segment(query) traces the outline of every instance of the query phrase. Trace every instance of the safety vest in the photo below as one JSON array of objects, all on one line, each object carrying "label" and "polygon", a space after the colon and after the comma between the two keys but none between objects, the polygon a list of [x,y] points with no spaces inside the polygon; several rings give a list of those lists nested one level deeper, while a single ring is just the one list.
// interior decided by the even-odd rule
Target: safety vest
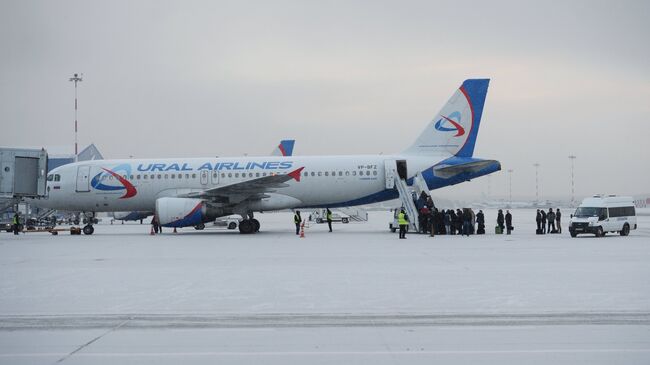
[{"label": "safety vest", "polygon": [[328,220],[332,220],[332,213],[330,212],[331,213],[327,213],[326,218]]},{"label": "safety vest", "polygon": [[300,223],[301,221],[301,219],[299,215],[295,214],[294,217],[294,223]]},{"label": "safety vest", "polygon": [[18,218],[19,217],[15,216],[13,218],[13,224],[16,225],[18,224]]},{"label": "safety vest", "polygon": [[398,215],[398,224],[401,225],[408,225],[408,222],[405,218],[405,214],[404,212],[400,212]]}]

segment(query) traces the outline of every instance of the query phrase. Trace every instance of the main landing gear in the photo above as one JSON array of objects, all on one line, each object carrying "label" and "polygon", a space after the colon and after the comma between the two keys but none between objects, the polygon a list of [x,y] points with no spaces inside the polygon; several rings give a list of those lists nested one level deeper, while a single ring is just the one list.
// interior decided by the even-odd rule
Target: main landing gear
[{"label": "main landing gear", "polygon": [[239,223],[239,230],[241,234],[250,234],[259,232],[260,228],[260,222],[256,219],[253,218],[253,212],[249,211],[246,216],[249,217],[244,219]]},{"label": "main landing gear", "polygon": [[93,224],[98,224],[98,220],[95,216],[95,212],[90,212],[92,213],[84,213],[86,217],[82,220],[86,225],[84,226],[82,230],[85,235],[91,235],[94,233],[94,229]]}]

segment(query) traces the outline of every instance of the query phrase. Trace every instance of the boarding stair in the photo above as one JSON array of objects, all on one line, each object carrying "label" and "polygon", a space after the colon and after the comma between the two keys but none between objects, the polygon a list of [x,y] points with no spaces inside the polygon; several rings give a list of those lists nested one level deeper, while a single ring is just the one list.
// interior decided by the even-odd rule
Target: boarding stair
[{"label": "boarding stair", "polygon": [[419,222],[418,217],[419,215],[414,201],[413,196],[405,180],[400,178],[395,173],[394,178],[394,184],[399,193],[399,197],[403,208],[404,207],[405,211],[409,218],[410,228],[412,228],[415,232],[419,232]]}]

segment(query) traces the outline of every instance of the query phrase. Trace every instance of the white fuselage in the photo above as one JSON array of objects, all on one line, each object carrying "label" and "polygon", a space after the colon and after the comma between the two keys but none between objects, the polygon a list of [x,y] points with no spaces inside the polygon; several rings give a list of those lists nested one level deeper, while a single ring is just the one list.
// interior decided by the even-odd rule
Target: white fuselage
[{"label": "white fuselage", "polygon": [[[275,192],[301,201],[282,208],[316,207],[342,205],[348,206],[370,203],[393,198],[380,193],[386,190],[386,180],[385,161],[407,160],[408,178],[432,166],[445,157],[415,156],[360,155],[356,156],[314,156],[286,157],[276,156],[219,158],[99,160],[69,164],[53,170],[50,174],[58,177],[48,182],[48,198],[39,201],[37,205],[62,210],[97,212],[120,211],[154,211],[156,199],[163,197],[171,197],[237,183],[273,174],[285,174],[302,167],[300,181],[290,180],[286,187],[278,188]],[[117,174],[128,183],[119,180]]]}]

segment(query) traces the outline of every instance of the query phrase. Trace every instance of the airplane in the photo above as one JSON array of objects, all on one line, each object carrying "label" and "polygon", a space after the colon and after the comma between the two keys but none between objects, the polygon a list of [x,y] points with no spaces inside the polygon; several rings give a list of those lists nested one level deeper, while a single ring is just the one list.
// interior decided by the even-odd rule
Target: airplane
[{"label": "airplane", "polygon": [[[140,221],[141,224],[142,221],[150,216],[154,215],[154,211],[129,211],[121,212],[117,211],[110,214],[114,220],[118,220],[123,222],[128,221]],[[292,156],[293,150],[295,144],[295,140],[281,140],[279,145],[275,147],[272,151],[270,155],[273,156]],[[205,228],[205,224],[201,224],[194,227],[198,230],[201,230]]]},{"label": "airplane", "polygon": [[[471,180],[501,170],[499,161],[475,158],[473,155],[490,79],[467,79],[454,93],[438,114],[432,119],[411,146],[394,155],[295,156],[147,159],[101,160],[80,162],[62,166],[52,171],[48,177],[47,197],[34,203],[51,209],[81,211],[91,218],[98,212],[115,211],[154,211],[161,225],[174,228],[196,226],[223,216],[236,214],[243,217],[238,228],[242,234],[259,232],[260,225],[253,212],[294,209],[346,207],[380,202],[401,197],[396,187],[415,184],[415,177],[421,176],[429,191]],[[87,235],[93,234],[92,218],[90,223],[82,228]]]}]

